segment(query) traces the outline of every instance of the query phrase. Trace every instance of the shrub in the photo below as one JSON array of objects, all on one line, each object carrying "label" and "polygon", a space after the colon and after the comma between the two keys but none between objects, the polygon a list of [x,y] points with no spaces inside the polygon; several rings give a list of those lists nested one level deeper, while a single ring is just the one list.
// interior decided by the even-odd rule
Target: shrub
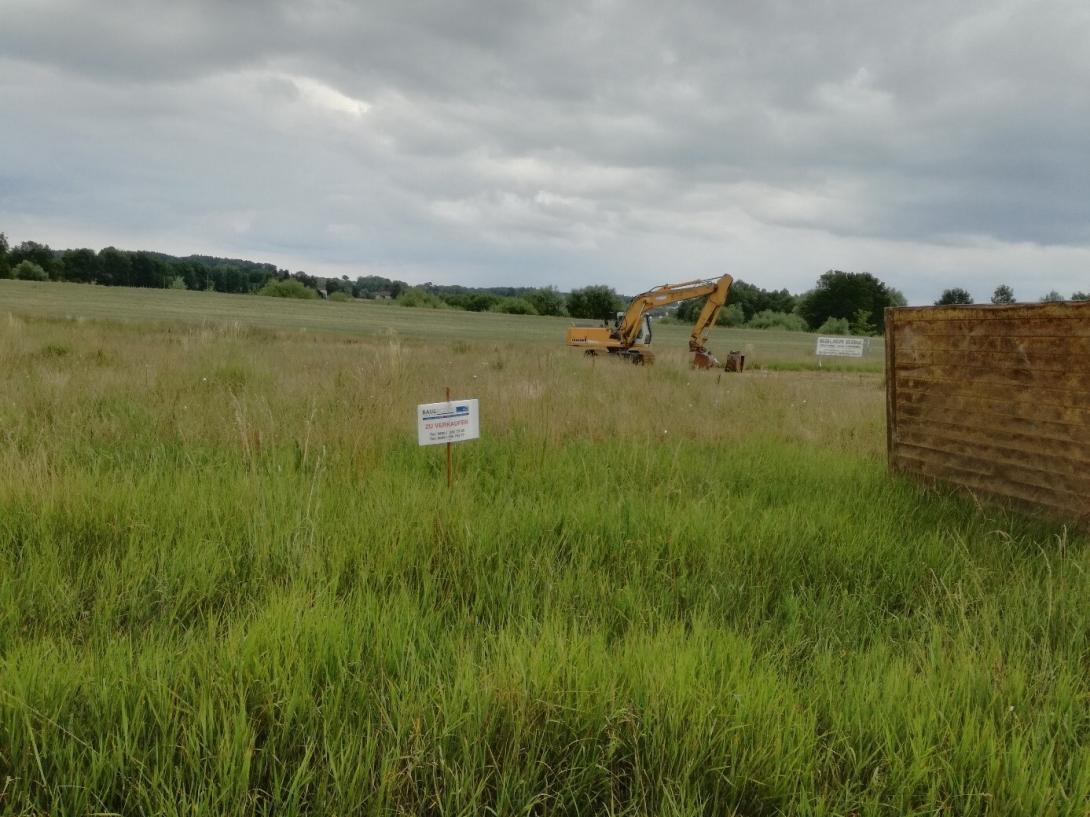
[{"label": "shrub", "polygon": [[411,307],[441,309],[449,308],[447,304],[439,297],[420,288],[414,287],[407,289],[397,296],[396,301],[400,306]]},{"label": "shrub", "polygon": [[71,347],[64,344],[51,343],[44,345],[40,351],[40,356],[47,358],[57,358],[66,356],[71,353]]},{"label": "shrub", "polygon": [[829,317],[817,330],[817,334],[828,335],[851,335],[849,320],[845,318],[837,318]]},{"label": "shrub", "polygon": [[317,297],[317,293],[297,280],[289,278],[281,280],[270,281],[258,291],[258,295],[286,298],[313,299]]},{"label": "shrub", "polygon": [[501,299],[497,296],[487,293],[469,293],[463,297],[463,303],[457,305],[469,311],[481,312],[490,310],[494,308],[500,303]]},{"label": "shrub", "polygon": [[351,296],[343,291],[337,291],[329,294],[328,301],[347,302],[352,300]]},{"label": "shrub", "polygon": [[741,327],[745,322],[745,313],[741,304],[735,303],[725,305],[720,311],[716,323],[721,326],[734,327]]},{"label": "shrub", "polygon": [[756,329],[779,329],[789,331],[807,331],[807,325],[801,316],[791,313],[777,312],[769,309],[756,313],[746,326]]},{"label": "shrub", "polygon": [[500,301],[491,307],[491,311],[501,313],[520,315],[534,315],[538,314],[533,305],[526,298],[502,298]]},{"label": "shrub", "polygon": [[564,298],[555,287],[544,287],[528,293],[525,297],[533,306],[537,314],[558,316],[564,314]]},{"label": "shrub", "polygon": [[869,313],[864,309],[860,309],[855,314],[850,324],[850,332],[852,335],[865,336],[870,336],[875,334],[875,326],[870,322]]},{"label": "shrub", "polygon": [[29,260],[24,260],[15,266],[13,271],[14,277],[21,280],[34,281],[47,281],[49,277],[45,270],[39,265]]},{"label": "shrub", "polygon": [[451,308],[477,312],[488,311],[500,301],[499,297],[489,293],[473,292],[461,292],[445,293],[436,294],[441,300]]}]

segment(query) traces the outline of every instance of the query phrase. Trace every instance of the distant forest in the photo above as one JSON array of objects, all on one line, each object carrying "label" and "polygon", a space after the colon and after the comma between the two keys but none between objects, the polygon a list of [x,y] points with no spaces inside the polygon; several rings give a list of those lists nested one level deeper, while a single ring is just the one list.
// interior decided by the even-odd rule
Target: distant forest
[{"label": "distant forest", "polygon": [[[297,282],[315,298],[319,292],[329,295],[339,292],[356,299],[396,299],[412,287],[406,282],[378,276],[361,276],[354,279],[313,276],[303,271],[292,272],[270,263],[202,255],[177,256],[147,250],[131,251],[108,247],[97,252],[87,248],[58,250],[34,241],[24,241],[14,247],[0,232],[0,278],[15,278],[151,288],[169,288],[244,294],[260,292],[273,282]],[[446,296],[455,302],[475,294],[488,294],[498,298],[522,297],[536,290],[526,287],[471,288],[425,284],[426,291]],[[480,305],[474,302],[468,308]]]},{"label": "distant forest", "polygon": [[[0,232],[0,278],[78,282],[109,286],[168,288],[304,298],[328,297],[333,300],[366,299],[388,301],[406,306],[545,315],[566,315],[578,318],[604,319],[624,307],[627,298],[604,286],[590,286],[564,294],[553,287],[471,287],[428,283],[414,286],[403,281],[376,276],[330,278],[279,268],[274,264],[202,255],[176,256],[147,250],[131,251],[108,247],[97,252],[87,248],[58,250],[34,241],[24,241],[13,247]],[[798,299],[786,290],[767,291],[738,280],[732,293],[731,308],[725,310],[723,323],[743,324],[762,313],[792,314]],[[669,313],[684,320],[694,319],[703,301],[693,301]]]},{"label": "distant forest", "polygon": [[[46,281],[63,281],[110,286],[181,289],[344,301],[368,299],[412,307],[500,312],[511,314],[567,316],[600,320],[612,318],[629,300],[608,286],[594,285],[564,293],[553,287],[470,287],[427,283],[413,286],[403,281],[376,276],[328,278],[279,268],[274,264],[201,255],[177,256],[147,250],[131,251],[108,247],[97,252],[88,248],[56,250],[35,241],[24,241],[13,247],[0,232],[0,278]],[[831,270],[821,275],[811,291],[798,295],[782,290],[767,290],[740,280],[734,281],[727,306],[719,314],[720,325],[796,331],[816,331],[826,334],[873,334],[883,331],[885,307],[904,305],[904,296],[869,273]],[[659,319],[693,322],[704,302],[698,298],[658,314]]]}]

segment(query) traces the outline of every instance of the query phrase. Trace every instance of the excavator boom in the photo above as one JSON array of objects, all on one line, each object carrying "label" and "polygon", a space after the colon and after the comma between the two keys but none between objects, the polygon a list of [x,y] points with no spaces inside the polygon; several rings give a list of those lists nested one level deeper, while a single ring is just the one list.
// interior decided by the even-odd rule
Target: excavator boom
[{"label": "excavator boom", "polygon": [[690,349],[694,354],[694,365],[698,368],[711,368],[718,367],[719,362],[706,347],[708,329],[714,325],[720,311],[726,302],[733,279],[728,274],[718,280],[714,289],[709,295],[699,315],[691,333],[689,343]]}]

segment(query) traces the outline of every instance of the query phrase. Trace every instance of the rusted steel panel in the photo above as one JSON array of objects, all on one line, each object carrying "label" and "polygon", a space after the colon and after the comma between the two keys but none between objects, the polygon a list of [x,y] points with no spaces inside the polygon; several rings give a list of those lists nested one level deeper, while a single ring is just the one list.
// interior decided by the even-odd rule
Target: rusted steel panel
[{"label": "rusted steel panel", "polygon": [[[1066,328],[1064,318],[1024,318],[986,319],[978,321],[963,319],[933,320],[925,319],[904,328],[905,333],[912,336],[918,335],[933,336],[954,336],[959,335],[1017,337],[1029,338],[1040,337],[1055,337]],[[1077,326],[1069,330],[1080,337],[1090,337],[1090,327]]]},{"label": "rusted steel panel", "polygon": [[1056,357],[1070,358],[1090,355],[1090,337],[1052,336],[1000,336],[953,334],[932,335],[902,333],[900,348],[906,352],[935,353],[1024,354],[1029,360],[1043,358],[1050,360]]},{"label": "rusted steel panel", "polygon": [[958,452],[966,456],[976,456],[981,453],[987,453],[997,461],[1036,468],[1039,464],[1042,450],[1053,459],[1049,473],[1062,474],[1075,480],[1090,480],[1090,462],[1084,457],[1073,455],[1063,449],[1061,443],[1049,440],[1039,447],[1026,442],[1028,435],[1022,435],[1016,439],[996,441],[985,432],[952,425],[945,425],[930,431],[904,428],[899,431],[899,441],[904,444]]},{"label": "rusted steel panel", "polygon": [[[974,383],[970,380],[961,381],[957,377],[943,378],[929,378],[895,375],[894,379],[900,394],[898,402],[912,402],[932,410],[946,410],[956,404],[973,411],[978,404],[986,403],[991,412],[1005,415],[1030,419],[1044,418],[1056,422],[1080,425],[1087,409],[1077,402],[1079,395],[1059,388],[1045,388],[1038,385],[1014,383],[1008,385],[989,383]],[[1053,409],[1047,417],[1039,411],[1046,407]]]},{"label": "rusted steel panel", "polygon": [[907,442],[935,439],[941,440],[951,445],[968,445],[993,448],[998,451],[1011,452],[1012,457],[1016,451],[1019,458],[1026,456],[1039,458],[1043,452],[1053,459],[1053,467],[1059,472],[1070,473],[1074,476],[1090,475],[1090,454],[1070,445],[1069,441],[1057,436],[1046,436],[1027,426],[1020,430],[1009,430],[1011,426],[1004,426],[1004,434],[997,435],[994,428],[983,429],[967,420],[930,417],[925,416],[921,423],[903,423],[899,431],[899,438]]},{"label": "rusted steel panel", "polygon": [[[1090,356],[1090,352],[1073,357],[1066,354],[1059,354],[1046,349],[994,350],[952,350],[940,349],[922,350],[906,349],[902,348],[902,363],[917,363],[928,365],[947,365],[962,368],[966,366],[982,368],[1003,376],[1008,372],[1024,372],[1031,375],[1059,374],[1067,376],[1072,374],[1070,367],[1079,359],[1085,360]],[[1017,368],[1011,368],[1012,360],[1020,361],[1024,355],[1026,362]],[[1041,364],[1030,364],[1030,360],[1042,360]]]},{"label": "rusted steel panel", "polygon": [[888,309],[886,320],[887,445],[892,469],[951,483],[975,493],[1034,507],[1062,517],[1090,522],[1090,302],[980,306],[927,307]]},{"label": "rusted steel panel", "polygon": [[901,456],[897,470],[908,472],[931,480],[947,482],[970,491],[977,495],[1010,501],[1021,506],[1029,506],[1050,512],[1060,517],[1076,519],[1072,506],[1079,504],[1083,498],[1071,495],[1059,496],[1053,491],[1028,487],[1005,481],[998,481],[992,476],[982,475],[971,470],[953,465],[940,466],[930,461]]}]

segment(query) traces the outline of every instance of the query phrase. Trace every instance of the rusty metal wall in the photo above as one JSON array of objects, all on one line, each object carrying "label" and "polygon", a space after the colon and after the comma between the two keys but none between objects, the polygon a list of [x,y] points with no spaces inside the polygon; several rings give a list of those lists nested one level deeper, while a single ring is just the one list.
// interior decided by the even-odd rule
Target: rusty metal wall
[{"label": "rusty metal wall", "polygon": [[1089,302],[998,306],[929,307],[890,309],[886,314],[887,435],[889,463],[894,470],[952,483],[979,494],[1039,508],[1061,517],[1090,522],[1090,306]]}]

